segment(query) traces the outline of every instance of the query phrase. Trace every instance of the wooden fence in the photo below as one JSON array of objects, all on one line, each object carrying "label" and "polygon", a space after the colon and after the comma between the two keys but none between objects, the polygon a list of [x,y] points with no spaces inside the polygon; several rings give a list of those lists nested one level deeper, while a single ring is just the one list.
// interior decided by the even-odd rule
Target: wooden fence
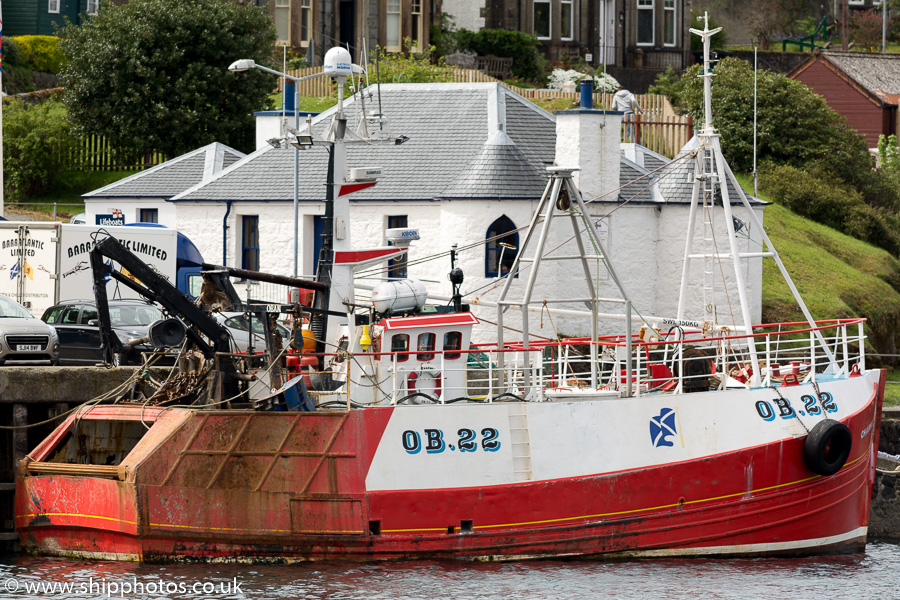
[{"label": "wooden fence", "polygon": [[100,171],[105,170],[142,170],[162,163],[168,160],[167,156],[160,152],[140,153],[136,151],[111,144],[106,138],[96,135],[89,135],[81,138],[68,156],[62,157],[61,163],[75,169]]}]

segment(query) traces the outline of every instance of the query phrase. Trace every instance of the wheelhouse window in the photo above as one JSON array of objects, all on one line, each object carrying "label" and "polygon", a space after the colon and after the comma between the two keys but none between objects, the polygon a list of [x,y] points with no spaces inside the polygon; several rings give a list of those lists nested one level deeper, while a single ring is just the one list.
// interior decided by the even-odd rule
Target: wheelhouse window
[{"label": "wheelhouse window", "polygon": [[654,0],[637,0],[637,45],[653,45],[655,40],[654,37]]},{"label": "wheelhouse window", "polygon": [[552,33],[551,2],[543,0],[535,0],[533,4],[533,34],[539,39],[550,39]]},{"label": "wheelhouse window", "polygon": [[290,0],[275,0],[275,16],[276,42],[285,45],[290,45],[291,13]]},{"label": "wheelhouse window", "polygon": [[242,216],[242,259],[241,264],[243,269],[255,271],[259,271],[259,257],[260,251],[258,226],[259,216]]},{"label": "wheelhouse window", "polygon": [[386,51],[397,52],[401,51],[401,30],[400,26],[401,22],[400,18],[401,14],[400,9],[401,5],[400,0],[387,0],[386,11]]},{"label": "wheelhouse window", "polygon": [[518,251],[519,237],[514,223],[504,215],[493,222],[486,233],[486,256],[485,277],[495,277],[507,274],[512,267]]},{"label": "wheelhouse window", "polygon": [[664,7],[664,46],[676,46],[676,4],[675,0],[665,0]]},{"label": "wheelhouse window", "polygon": [[461,355],[462,333],[457,331],[446,332],[444,336],[443,347],[445,361],[458,359]]},{"label": "wheelhouse window", "polygon": [[561,40],[573,40],[573,4],[572,0],[562,0],[561,5]]},{"label": "wheelhouse window", "polygon": [[397,362],[403,362],[409,359],[409,334],[394,334],[391,340],[391,352],[397,354]]},{"label": "wheelhouse window", "polygon": [[436,336],[434,333],[423,333],[418,335],[417,352],[416,358],[420,361],[429,361],[433,359],[434,355]]}]

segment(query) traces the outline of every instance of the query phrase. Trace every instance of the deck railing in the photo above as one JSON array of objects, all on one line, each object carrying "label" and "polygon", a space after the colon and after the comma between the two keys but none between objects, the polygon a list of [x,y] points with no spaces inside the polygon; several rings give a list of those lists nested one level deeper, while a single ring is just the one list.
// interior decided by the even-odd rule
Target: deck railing
[{"label": "deck railing", "polygon": [[[535,342],[527,349],[513,343],[499,349],[495,344],[479,344],[466,351],[454,351],[448,360],[441,351],[433,352],[434,358],[426,364],[393,353],[373,352],[359,353],[341,362],[335,373],[357,385],[365,381],[374,382],[368,387],[378,387],[376,405],[447,403],[466,400],[490,403],[500,401],[544,401],[571,396],[618,398],[626,395],[629,387],[633,396],[748,388],[752,386],[787,386],[826,379],[853,376],[865,369],[865,337],[862,318],[818,322],[814,329],[802,322],[755,326],[753,334],[706,336],[701,332],[685,332],[677,329],[647,337],[633,336],[630,374],[624,353],[626,342],[621,336],[603,337],[597,343],[597,386],[591,386],[591,341],[585,338]],[[409,384],[410,375],[425,370],[440,385],[441,393],[419,394]],[[315,394],[322,399],[331,396],[351,404],[355,396],[346,386],[340,390]],[[411,351],[406,357],[413,358],[417,352]]]}]

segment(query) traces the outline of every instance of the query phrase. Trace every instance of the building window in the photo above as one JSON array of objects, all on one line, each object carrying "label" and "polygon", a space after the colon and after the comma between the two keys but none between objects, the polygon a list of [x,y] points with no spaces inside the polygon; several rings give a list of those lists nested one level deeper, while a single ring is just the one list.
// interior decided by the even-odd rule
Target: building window
[{"label": "building window", "polygon": [[87,0],[86,12],[90,15],[95,15],[98,13],[99,9],[100,0]]},{"label": "building window", "polygon": [[453,360],[458,359],[461,355],[460,349],[461,351],[462,336],[461,332],[453,331],[445,333],[443,344],[444,358],[447,360]]},{"label": "building window", "polygon": [[637,45],[654,45],[654,21],[655,13],[653,4],[655,0],[637,0]]},{"label": "building window", "polygon": [[422,0],[411,0],[411,6],[412,26],[411,30],[412,44],[412,50],[420,52],[423,50],[424,35],[422,13]]},{"label": "building window", "polygon": [[664,46],[676,46],[676,5],[675,0],[665,0],[664,7]]},{"label": "building window", "polygon": [[259,257],[260,249],[259,245],[258,216],[242,216],[242,256],[241,267],[246,270],[259,271]]},{"label": "building window", "polygon": [[276,40],[278,44],[290,45],[291,14],[290,7],[290,0],[275,0],[275,18]]},{"label": "building window", "polygon": [[301,0],[300,37],[300,45],[303,47],[308,47],[312,34],[313,27],[312,22],[313,9],[312,8],[312,0]]},{"label": "building window", "polygon": [[398,52],[401,50],[400,9],[400,0],[387,0],[386,21],[386,51]]},{"label": "building window", "polygon": [[[389,259],[388,264],[388,275],[389,279],[398,279],[408,277],[407,264],[407,254],[404,253],[402,256],[395,259]],[[388,228],[403,228],[408,226],[408,220],[405,214],[400,216],[388,216]],[[392,241],[387,244],[393,245]]]},{"label": "building window", "polygon": [[139,218],[140,222],[145,223],[159,223],[158,214],[158,209],[153,208],[151,209],[139,209]]},{"label": "building window", "polygon": [[562,0],[561,5],[561,40],[573,40],[573,5],[572,0]]},{"label": "building window", "polygon": [[551,26],[552,22],[551,15],[551,2],[542,0],[535,0],[533,8],[533,34],[540,39],[550,39],[552,31]]},{"label": "building window", "polygon": [[60,14],[60,0],[48,0],[48,13],[55,14]]},{"label": "building window", "polygon": [[487,231],[486,240],[486,258],[485,277],[495,277],[507,274],[512,266],[518,251],[519,237],[514,224],[505,214],[493,222]]}]

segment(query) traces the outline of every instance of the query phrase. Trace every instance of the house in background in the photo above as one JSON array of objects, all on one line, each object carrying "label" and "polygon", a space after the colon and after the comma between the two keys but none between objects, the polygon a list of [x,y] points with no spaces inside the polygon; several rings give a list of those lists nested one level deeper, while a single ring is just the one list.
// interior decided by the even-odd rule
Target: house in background
[{"label": "house in background", "polygon": [[83,17],[88,17],[98,12],[101,0],[6,0],[3,13],[4,17],[3,32],[6,36],[41,35],[56,35],[57,27],[63,27],[67,18],[72,24],[79,24],[83,22]]},{"label": "house in background", "polygon": [[[635,144],[620,144],[621,113],[606,111],[567,111],[552,115],[497,83],[467,84],[382,84],[382,103],[393,134],[409,136],[404,145],[376,144],[348,147],[348,167],[378,167],[383,171],[376,186],[351,194],[349,231],[356,248],[376,247],[387,242],[387,229],[402,227],[416,228],[422,238],[411,246],[407,261],[367,268],[368,283],[406,277],[423,279],[431,295],[449,295],[447,250],[458,243],[457,266],[465,271],[464,300],[474,305],[496,300],[505,274],[524,241],[524,234],[545,187],[549,165],[580,166],[577,178],[598,232],[605,241],[640,314],[674,316],[681,264],[694,169],[692,159],[672,161]],[[256,151],[174,196],[145,189],[141,209],[159,208],[160,223],[176,228],[194,241],[208,262],[281,274],[293,273],[293,190],[295,150],[262,144]],[[328,152],[315,145],[299,153],[298,258],[300,276],[313,276],[323,233]],[[585,274],[571,260],[542,275],[535,293],[547,297]],[[753,316],[758,321],[761,311],[761,258],[747,259]],[[554,316],[553,322],[545,320],[538,334],[552,337],[561,332],[580,334],[580,319]],[[349,128],[355,128],[360,113],[358,95],[344,104]],[[599,296],[612,297],[614,284],[598,265]],[[263,285],[251,291],[241,284],[237,291],[265,301],[284,301],[282,297],[264,297]],[[334,108],[313,119],[313,127],[320,132],[331,122]],[[494,320],[496,308],[474,307],[480,319]],[[564,256],[577,252],[564,237],[555,241]],[[740,249],[748,252],[759,237],[752,231]],[[122,197],[121,191],[106,188],[105,198]],[[746,223],[749,219],[737,205],[734,212]],[[762,219],[762,202],[752,208]],[[510,315],[508,324],[515,327],[517,316]],[[257,123],[270,128],[270,118]],[[583,304],[567,307],[583,311]],[[692,305],[704,304],[694,296]]]},{"label": "house in background", "polygon": [[876,147],[879,135],[898,134],[897,109],[900,98],[900,54],[873,54],[849,52],[816,51],[802,64],[789,74],[790,78],[801,82],[823,97],[831,108],[845,117],[850,125],[864,136],[869,147]]},{"label": "house in background", "polygon": [[657,74],[670,66],[680,70],[690,66],[689,2],[684,0],[557,0],[443,0],[442,11],[452,16],[459,27],[470,29],[486,28],[516,30],[535,35],[541,41],[549,61],[577,63],[580,59],[595,67],[605,65],[609,72],[633,92],[645,92]]},{"label": "house in background", "polygon": [[392,53],[403,50],[402,43],[405,38],[412,39],[412,51],[421,51],[430,44],[429,27],[434,18],[434,0],[269,0],[267,6],[276,28],[278,45],[286,46],[294,50],[308,50],[312,42],[317,58],[317,64],[321,64],[325,51],[335,46],[349,47],[354,61],[358,61],[362,38],[366,38],[370,53],[377,45]]},{"label": "house in background", "polygon": [[121,214],[125,223],[157,223],[170,227],[176,227],[175,207],[165,201],[202,181],[211,179],[214,175],[243,158],[244,154],[222,144],[213,143],[83,195],[87,224],[99,224],[98,215]]}]

